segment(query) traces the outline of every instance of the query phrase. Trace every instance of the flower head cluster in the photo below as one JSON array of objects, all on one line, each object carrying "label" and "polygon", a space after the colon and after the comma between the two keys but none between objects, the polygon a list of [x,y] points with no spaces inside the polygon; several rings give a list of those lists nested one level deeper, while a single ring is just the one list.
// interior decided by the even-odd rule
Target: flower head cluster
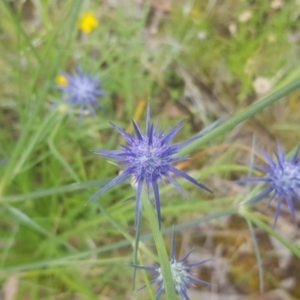
[{"label": "flower head cluster", "polygon": [[113,124],[112,125],[122,136],[126,140],[127,144],[121,146],[121,150],[94,150],[95,153],[115,160],[126,165],[122,173],[104,186],[97,193],[91,197],[89,201],[91,201],[110,188],[127,178],[133,176],[136,188],[136,220],[141,208],[141,195],[143,184],[146,184],[148,195],[150,188],[153,190],[158,220],[160,225],[161,218],[160,207],[160,197],[159,193],[158,182],[166,178],[180,192],[185,195],[184,191],[179,184],[170,174],[174,174],[184,178],[192,183],[205,190],[210,191],[207,187],[197,181],[189,175],[173,166],[174,162],[186,160],[186,157],[181,157],[175,156],[182,147],[203,135],[201,132],[189,140],[183,142],[172,144],[170,142],[174,136],[178,133],[182,126],[183,122],[179,123],[166,133],[162,130],[158,131],[157,127],[150,122],[150,109],[148,103],[146,126],[146,134],[142,133],[138,125],[133,120],[133,125],[135,133],[134,136]]},{"label": "flower head cluster", "polygon": [[[191,274],[191,268],[195,266],[201,265],[212,259],[208,259],[203,261],[187,264],[186,261],[192,252],[192,250],[187,253],[181,260],[177,260],[175,254],[175,235],[173,231],[171,249],[170,262],[170,266],[176,293],[181,296],[182,300],[190,300],[187,294],[187,290],[195,283],[199,283],[207,285],[211,284],[207,282],[196,278]],[[151,284],[157,283],[158,287],[156,294],[156,300],[159,300],[165,290],[164,287],[162,273],[160,265],[153,266],[149,266],[131,265],[138,269],[143,269],[152,272],[157,272],[157,275],[151,280]],[[138,290],[145,288],[144,286]]]},{"label": "flower head cluster", "polygon": [[287,159],[281,145],[278,144],[278,150],[276,154],[276,159],[274,160],[267,154],[263,152],[260,152],[263,158],[264,158],[268,165],[264,166],[253,164],[253,167],[268,174],[264,177],[255,177],[239,180],[239,182],[263,182],[267,183],[267,187],[255,197],[249,200],[249,202],[255,202],[261,199],[271,193],[273,193],[267,204],[269,204],[276,196],[278,202],[275,214],[274,226],[275,228],[278,217],[280,213],[283,200],[285,200],[291,212],[294,219],[295,219],[295,210],[292,198],[295,196],[300,202],[300,161],[298,157],[299,151],[299,147],[290,159]]},{"label": "flower head cluster", "polygon": [[59,76],[57,82],[58,83],[57,87],[61,90],[63,95],[62,98],[61,103],[65,103],[69,104],[72,108],[77,106],[80,110],[80,116],[82,116],[86,107],[91,115],[95,115],[94,106],[102,107],[98,102],[98,97],[106,93],[99,88],[102,82],[93,76],[90,75],[83,72],[79,66],[76,71],[73,75],[63,74],[63,76]]}]

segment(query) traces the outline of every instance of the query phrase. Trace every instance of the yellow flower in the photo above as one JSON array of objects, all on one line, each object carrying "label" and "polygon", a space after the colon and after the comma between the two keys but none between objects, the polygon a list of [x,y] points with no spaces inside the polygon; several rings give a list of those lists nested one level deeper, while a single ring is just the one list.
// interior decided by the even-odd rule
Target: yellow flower
[{"label": "yellow flower", "polygon": [[63,113],[68,111],[70,105],[66,103],[63,103],[59,104],[57,108],[59,112]]},{"label": "yellow flower", "polygon": [[197,7],[193,7],[190,11],[190,15],[193,16],[199,16],[200,12],[200,9]]},{"label": "yellow flower", "polygon": [[57,79],[55,80],[57,84],[63,86],[68,85],[68,81],[67,81],[66,77],[62,76],[64,75],[59,75],[55,78]]},{"label": "yellow flower", "polygon": [[92,30],[98,26],[98,21],[94,12],[84,12],[79,19],[77,25],[80,30],[86,33],[90,33]]}]

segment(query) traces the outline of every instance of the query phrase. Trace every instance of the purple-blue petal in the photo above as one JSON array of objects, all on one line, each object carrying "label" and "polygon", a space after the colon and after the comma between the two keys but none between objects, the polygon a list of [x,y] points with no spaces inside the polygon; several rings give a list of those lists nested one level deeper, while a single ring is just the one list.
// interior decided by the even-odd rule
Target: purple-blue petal
[{"label": "purple-blue petal", "polygon": [[180,185],[172,176],[167,173],[166,175],[165,173],[165,176],[174,187],[185,197],[187,197],[187,195],[184,191]]},{"label": "purple-blue petal", "polygon": [[195,276],[190,275],[189,278],[193,281],[198,283],[203,284],[207,286],[211,286],[212,284],[208,282],[204,281],[194,277]]},{"label": "purple-blue petal", "polygon": [[172,166],[169,166],[169,171],[179,176],[184,178],[192,183],[205,190],[211,193],[213,192],[204,185],[200,183],[192,177],[186,173]]},{"label": "purple-blue petal", "polygon": [[[206,263],[207,262],[212,260],[214,258],[211,258],[207,259],[203,261],[192,263],[187,264],[187,266],[192,267],[201,265]],[[183,260],[182,258],[181,262]],[[189,253],[190,255],[190,252]]]},{"label": "purple-blue petal", "polygon": [[180,260],[180,262],[184,262],[190,255],[193,251],[193,247],[189,252],[184,255]]},{"label": "purple-blue petal", "polygon": [[300,145],[299,144],[296,150],[291,159],[291,163],[296,164],[298,163],[298,157],[300,149]]},{"label": "purple-blue petal", "polygon": [[130,264],[130,266],[134,267],[134,268],[146,270],[152,272],[156,271],[158,268],[157,266],[143,266],[134,264]]},{"label": "purple-blue petal", "polygon": [[162,145],[167,143],[179,132],[182,127],[184,122],[186,121],[184,120],[181,121],[176,125],[161,139],[161,143]]},{"label": "purple-blue petal", "polygon": [[132,143],[132,136],[127,132],[113,123],[111,121],[110,123],[122,136],[126,141],[130,143],[131,141]]},{"label": "purple-blue petal", "polygon": [[269,155],[264,152],[260,150],[257,150],[259,153],[264,159],[272,168],[276,167],[276,164],[275,163]]},{"label": "purple-blue petal", "polygon": [[110,188],[124,180],[130,176],[130,173],[125,170],[125,171],[116,177],[99,190],[88,200],[88,204],[89,203],[93,201],[100,195]]},{"label": "purple-blue petal", "polygon": [[249,177],[247,178],[246,178],[235,180],[236,183],[249,183],[266,182],[270,182],[272,179],[268,177]]},{"label": "purple-blue petal", "polygon": [[176,241],[174,227],[172,231],[172,235],[171,248],[170,257],[171,261],[173,259],[175,259],[176,245]]},{"label": "purple-blue petal", "polygon": [[158,185],[156,181],[153,181],[152,184],[154,195],[156,211],[157,211],[157,217],[159,225],[159,230],[161,227],[161,218],[160,201],[160,197],[159,192]]},{"label": "purple-blue petal", "polygon": [[114,150],[98,149],[94,149],[96,150],[92,150],[95,154],[105,157],[113,159],[118,160],[120,159],[120,155],[122,155],[123,151],[119,150]]},{"label": "purple-blue petal", "polygon": [[164,292],[164,290],[163,286],[160,286],[157,291],[156,296],[156,300],[160,300],[161,297]]},{"label": "purple-blue petal", "polygon": [[186,300],[190,300],[189,299],[188,295],[187,295],[185,290],[184,289],[180,289],[182,290],[178,291],[179,295],[183,298],[182,299]]},{"label": "purple-blue petal", "polygon": [[137,124],[133,119],[132,121],[132,125],[133,123],[134,130],[138,139],[140,140],[144,139],[143,138],[142,134]]},{"label": "purple-blue petal", "polygon": [[273,188],[274,187],[270,186],[266,188],[261,192],[257,195],[253,197],[248,201],[247,200],[247,204],[253,204],[260,200],[269,194],[273,189]]},{"label": "purple-blue petal", "polygon": [[277,197],[278,193],[277,194],[276,190],[274,190],[273,194],[269,200],[268,201],[267,205],[268,205],[272,202],[276,195]]},{"label": "purple-blue petal", "polygon": [[288,193],[286,196],[286,201],[288,206],[290,210],[294,221],[296,222],[295,210],[293,202],[291,197]]},{"label": "purple-blue petal", "polygon": [[138,216],[140,216],[142,208],[141,195],[143,185],[143,181],[141,180],[139,181],[137,181],[136,197],[135,212],[135,227],[139,226],[138,225],[138,223],[139,219]]}]

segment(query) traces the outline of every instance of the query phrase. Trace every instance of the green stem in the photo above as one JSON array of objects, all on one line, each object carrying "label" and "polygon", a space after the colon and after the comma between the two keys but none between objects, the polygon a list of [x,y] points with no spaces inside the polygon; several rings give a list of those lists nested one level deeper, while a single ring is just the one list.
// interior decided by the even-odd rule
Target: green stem
[{"label": "green stem", "polygon": [[28,131],[21,137],[12,154],[9,161],[4,175],[1,180],[0,185],[0,199],[4,193],[6,188],[15,177],[19,173],[21,172],[24,165],[38,143],[46,134],[49,129],[54,125],[56,120],[62,116],[58,116],[54,111],[47,116],[43,122],[35,132]]},{"label": "green stem", "polygon": [[264,289],[264,285],[263,268],[262,261],[260,253],[259,248],[255,234],[253,226],[250,220],[246,219],[252,240],[254,250],[257,262],[259,278],[260,288],[260,292],[263,293]]},{"label": "green stem", "polygon": [[300,258],[300,249],[292,244],[281,236],[280,234],[275,231],[269,226],[263,222],[254,214],[248,211],[244,211],[242,214],[242,215],[246,220],[250,221],[263,230],[275,238],[285,246],[293,253],[299,258]]},{"label": "green stem", "polygon": [[212,130],[206,134],[201,138],[188,145],[180,151],[180,156],[183,156],[192,152],[199,148],[201,146],[207,143],[214,138],[225,133],[227,131],[233,128],[240,123],[251,117],[265,108],[279,100],[283,97],[300,87],[300,78],[298,80],[292,83],[259,101],[254,103],[249,107],[240,112],[236,113],[236,114],[221,125]]},{"label": "green stem", "polygon": [[176,300],[176,295],[174,283],[171,271],[169,257],[165,245],[164,241],[163,236],[159,228],[159,225],[155,211],[151,202],[149,201],[147,196],[144,191],[141,196],[144,210],[147,216],[157,250],[161,270],[163,279],[163,283],[165,291],[167,297],[166,298],[170,300]]}]

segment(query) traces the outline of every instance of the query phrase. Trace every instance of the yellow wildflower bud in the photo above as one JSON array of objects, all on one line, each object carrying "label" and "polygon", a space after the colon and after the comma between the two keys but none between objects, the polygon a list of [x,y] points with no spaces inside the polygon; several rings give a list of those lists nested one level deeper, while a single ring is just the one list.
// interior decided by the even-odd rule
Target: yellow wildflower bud
[{"label": "yellow wildflower bud", "polygon": [[62,103],[58,105],[58,111],[62,113],[66,112],[67,110],[68,112],[69,106],[67,103]]},{"label": "yellow wildflower bud", "polygon": [[58,75],[56,78],[56,83],[59,85],[63,86],[68,85],[68,81],[67,81],[66,77],[65,77],[62,75]]},{"label": "yellow wildflower bud", "polygon": [[199,8],[195,7],[193,7],[190,11],[190,15],[193,16],[198,16],[200,12]]},{"label": "yellow wildflower bud", "polygon": [[98,21],[94,12],[86,12],[84,13],[83,13],[78,22],[77,25],[80,30],[86,33],[90,33],[92,30],[98,26]]}]

